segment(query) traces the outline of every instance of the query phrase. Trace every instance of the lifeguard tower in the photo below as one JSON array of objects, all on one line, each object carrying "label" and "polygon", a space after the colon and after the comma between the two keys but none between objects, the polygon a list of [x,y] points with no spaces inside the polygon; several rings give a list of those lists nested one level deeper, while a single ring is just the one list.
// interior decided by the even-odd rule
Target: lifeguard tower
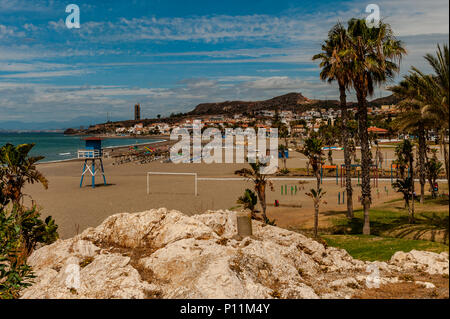
[{"label": "lifeguard tower", "polygon": [[[101,170],[101,173],[103,177],[104,184],[106,185],[106,179],[104,174],[104,170],[102,160],[102,152],[101,143],[102,139],[98,137],[89,137],[82,139],[86,141],[85,142],[85,150],[78,150],[78,159],[84,159],[83,171],[81,176],[80,187],[82,187],[83,179],[85,174],[90,173],[92,177],[92,188],[95,188],[95,176],[97,172]],[[89,166],[89,159],[91,162]]]}]

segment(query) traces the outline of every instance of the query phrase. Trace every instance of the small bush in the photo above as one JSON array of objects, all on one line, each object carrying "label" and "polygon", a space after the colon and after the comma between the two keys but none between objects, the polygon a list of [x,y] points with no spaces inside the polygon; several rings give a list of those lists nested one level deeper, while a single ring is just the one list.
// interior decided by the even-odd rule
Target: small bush
[{"label": "small bush", "polygon": [[45,178],[36,168],[35,163],[44,157],[29,157],[28,153],[35,144],[23,144],[16,146],[8,143],[0,148],[0,299],[18,298],[20,290],[31,285],[31,280],[34,276],[31,268],[27,263],[27,258],[36,247],[41,244],[49,244],[55,241],[58,237],[57,229],[58,227],[50,216],[44,220],[40,219],[40,214],[36,207],[28,208],[23,205],[23,189],[26,184],[41,183],[47,190],[48,182]]}]

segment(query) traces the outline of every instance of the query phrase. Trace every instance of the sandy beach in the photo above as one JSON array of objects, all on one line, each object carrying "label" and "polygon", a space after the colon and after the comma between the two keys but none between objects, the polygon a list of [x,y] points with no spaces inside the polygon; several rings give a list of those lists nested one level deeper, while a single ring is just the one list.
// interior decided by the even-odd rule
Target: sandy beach
[{"label": "sandy beach", "polygon": [[[42,211],[43,216],[51,215],[55,218],[62,238],[67,238],[88,228],[96,226],[108,216],[123,212],[133,212],[162,207],[179,210],[187,214],[198,214],[210,209],[229,209],[237,206],[236,201],[246,188],[252,189],[252,185],[248,182],[236,179],[235,170],[249,166],[245,164],[176,164],[157,161],[145,164],[139,164],[134,162],[117,165],[112,158],[104,160],[107,185],[104,186],[101,176],[96,176],[96,188],[92,190],[90,176],[86,177],[81,188],[79,186],[83,162],[78,160],[63,162],[38,164],[38,169],[49,179],[49,187],[46,191],[41,185],[28,185],[25,190],[38,204]],[[273,181],[274,191],[267,190],[268,216],[275,219],[280,227],[307,227],[312,225],[313,208],[312,200],[304,194],[312,187],[314,180],[305,176],[306,181],[300,183],[297,179]],[[321,218],[329,217],[335,214],[342,214],[347,206],[338,203],[338,193],[346,190],[332,177],[328,177],[322,183],[327,193],[325,199],[327,203],[321,208]],[[379,180],[378,188],[373,187],[372,195],[374,205],[400,196],[391,187],[389,180]],[[179,175],[152,175],[149,180],[151,192],[147,196],[147,175],[148,171],[157,172],[186,172],[198,174],[198,196],[194,196],[194,177]],[[286,165],[292,170],[305,167],[306,159],[302,154],[292,151]],[[354,179],[354,207],[359,209],[358,197],[361,191]],[[342,151],[333,151],[334,163],[340,164],[343,160]],[[389,160],[393,158],[393,149],[389,148],[386,152]],[[281,195],[281,189],[285,184],[289,195]],[[280,207],[274,207],[274,200],[279,200]],[[297,185],[297,193],[291,196],[291,186],[294,192]],[[273,178],[289,178],[279,176]]]}]

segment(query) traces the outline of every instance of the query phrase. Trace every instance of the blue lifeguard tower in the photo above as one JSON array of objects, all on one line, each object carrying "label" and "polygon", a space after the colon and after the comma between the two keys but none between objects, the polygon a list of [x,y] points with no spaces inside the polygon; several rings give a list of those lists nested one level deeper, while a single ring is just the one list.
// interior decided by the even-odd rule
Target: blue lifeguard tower
[{"label": "blue lifeguard tower", "polygon": [[[95,175],[100,170],[103,177],[104,184],[106,185],[106,179],[104,174],[104,170],[102,160],[102,152],[101,143],[102,139],[98,137],[88,137],[82,139],[86,142],[84,150],[78,150],[78,159],[84,159],[83,171],[81,176],[80,187],[82,187],[83,180],[85,173],[90,173],[92,177],[92,188],[95,188]],[[88,164],[89,159],[91,161],[91,165]]]}]

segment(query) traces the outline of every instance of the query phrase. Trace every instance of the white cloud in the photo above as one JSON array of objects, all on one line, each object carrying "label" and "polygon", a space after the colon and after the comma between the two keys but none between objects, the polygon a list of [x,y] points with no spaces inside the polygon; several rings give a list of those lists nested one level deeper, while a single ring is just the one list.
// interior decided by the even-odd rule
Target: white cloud
[{"label": "white cloud", "polygon": [[88,73],[91,71],[83,70],[62,70],[64,71],[60,71],[38,72],[29,72],[17,73],[0,75],[0,78],[44,78],[53,77],[74,76]]},{"label": "white cloud", "polygon": [[449,34],[449,4],[448,0],[434,0],[430,1],[414,0],[399,0],[393,1],[384,0],[376,2],[380,8],[382,18],[387,22],[390,23],[393,29],[400,36],[406,36],[422,34],[435,34],[440,33],[445,34]]},{"label": "white cloud", "polygon": [[69,65],[65,64],[53,63],[37,62],[31,63],[9,62],[0,62],[0,71],[13,72],[23,72],[28,71],[45,70],[49,70],[65,68],[71,67]]},{"label": "white cloud", "polygon": [[[197,16],[172,18],[152,17],[123,18],[115,21],[82,21],[81,29],[68,31],[62,19],[38,24],[25,23],[15,26],[0,24],[0,92],[0,113],[7,114],[12,118],[33,116],[57,119],[77,116],[91,111],[100,114],[111,107],[118,115],[128,115],[130,106],[138,100],[150,112],[167,114],[171,112],[190,111],[197,103],[230,100],[260,100],[294,91],[299,92],[310,98],[338,98],[336,86],[319,81],[317,64],[310,59],[318,50],[330,27],[339,20],[346,22],[350,17],[365,17],[365,3],[353,1],[344,3],[341,7],[305,15],[296,11],[289,10],[278,16],[268,15],[243,15],[239,16],[219,15]],[[443,0],[426,1],[412,0],[389,1],[382,0],[378,2],[385,21],[391,23],[395,34],[404,39],[409,53],[402,62],[402,75],[412,64],[427,72],[431,71],[423,59],[424,54],[434,51],[436,42],[448,42],[448,2]],[[116,67],[173,64],[220,64],[236,64],[236,74],[231,74],[227,69],[226,76],[210,76],[207,70],[202,77],[180,81],[160,89],[126,86],[59,86],[56,78],[82,75],[89,71],[96,72]],[[154,43],[180,42],[203,43],[198,51],[160,52],[152,46],[142,48],[139,44]],[[23,4],[22,0],[0,1],[0,11],[17,13]],[[238,64],[259,63],[257,74],[266,76],[255,76],[238,71]],[[67,57],[84,57],[83,62],[73,66],[62,63],[50,63]],[[44,1],[29,3],[30,12],[43,12],[49,4]],[[310,78],[292,76],[293,72],[317,71],[317,75]],[[13,81],[38,81],[42,78],[49,80],[54,77],[55,84],[18,83]],[[46,42],[49,35],[59,35],[66,40],[62,43]],[[110,61],[121,61],[103,63],[99,56],[115,56]],[[24,41],[24,37],[37,38],[34,43]],[[133,43],[138,44],[138,51],[129,50]],[[217,50],[216,42],[221,42],[222,50]],[[228,42],[233,42],[233,46],[227,46]]]},{"label": "white cloud", "polygon": [[[263,39],[267,41],[293,41],[316,40],[322,39],[330,27],[339,20],[346,21],[350,18],[355,17],[362,18],[366,16],[365,5],[360,2],[347,2],[339,9],[322,11],[311,14],[287,12],[283,15],[278,16],[257,14],[236,16],[224,15],[197,16],[191,17],[149,17],[121,18],[114,22],[104,21],[90,21],[83,23],[81,28],[76,32],[83,38],[92,41],[110,42],[123,41],[129,42],[145,40],[188,41],[194,41],[215,42],[225,40],[248,40]],[[420,1],[401,0],[399,1],[378,1],[382,17],[387,22],[391,23],[397,34],[401,36],[423,34],[448,33],[448,9],[449,5],[446,0]],[[63,21],[59,20],[55,22],[49,22],[49,26],[53,29],[61,31],[65,29]]]},{"label": "white cloud", "polygon": [[0,39],[4,39],[13,37],[15,38],[19,37],[24,37],[25,33],[22,31],[18,31],[18,28],[17,28],[13,26],[9,26],[0,24]]}]

